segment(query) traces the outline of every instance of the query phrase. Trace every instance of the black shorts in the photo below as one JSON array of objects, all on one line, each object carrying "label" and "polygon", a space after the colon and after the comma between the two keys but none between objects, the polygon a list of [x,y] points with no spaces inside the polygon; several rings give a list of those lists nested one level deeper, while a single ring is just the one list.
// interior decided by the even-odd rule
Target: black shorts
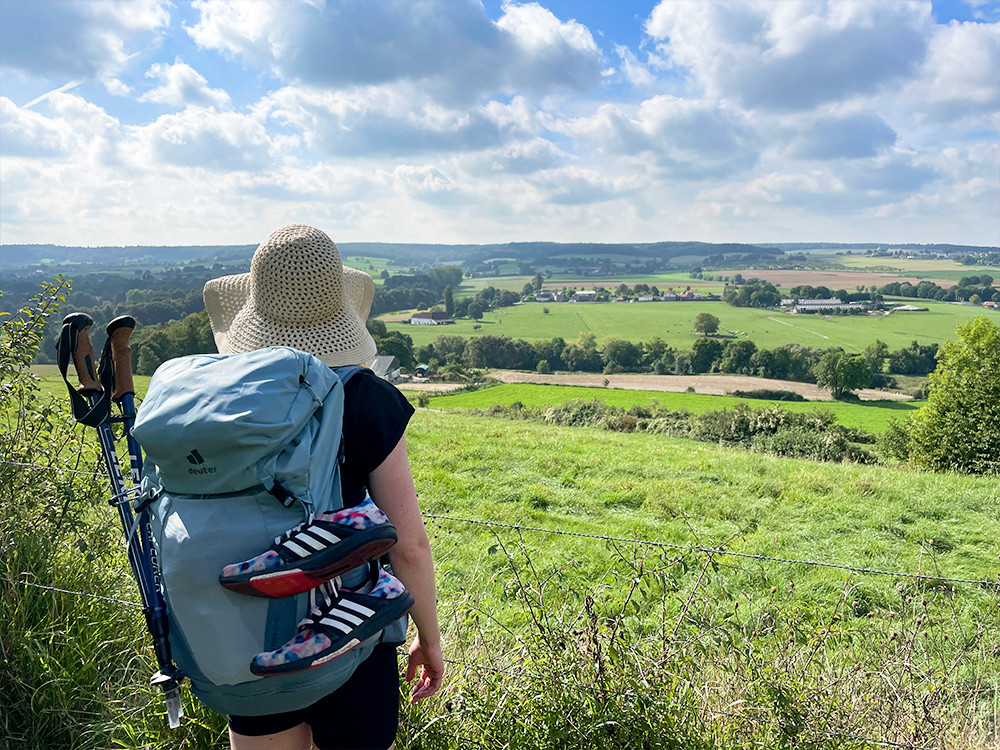
[{"label": "black shorts", "polygon": [[313,743],[318,750],[387,750],[395,740],[399,714],[399,678],[396,645],[378,644],[370,656],[358,666],[349,680],[337,690],[308,707],[297,711],[261,716],[228,716],[229,726],[234,733],[246,736],[262,736],[288,730],[302,723],[310,724],[313,734]]}]

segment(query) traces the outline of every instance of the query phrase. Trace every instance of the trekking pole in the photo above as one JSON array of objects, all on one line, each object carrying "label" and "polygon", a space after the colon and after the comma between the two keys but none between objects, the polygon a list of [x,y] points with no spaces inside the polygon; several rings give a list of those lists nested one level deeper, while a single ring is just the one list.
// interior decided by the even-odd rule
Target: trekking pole
[{"label": "trekking pole", "polygon": [[[149,529],[148,509],[144,506],[137,510],[134,520],[128,503],[118,503],[121,519],[127,534],[130,528],[135,528],[136,534],[128,540],[130,552],[136,545],[140,571],[136,576],[139,586],[147,627],[153,639],[154,652],[159,669],[150,680],[151,685],[159,686],[163,691],[167,707],[168,724],[172,728],[179,727],[183,711],[180,696],[180,686],[183,676],[173,662],[168,636],[169,630],[165,601],[162,594],[155,553]],[[134,388],[129,339],[137,321],[130,316],[120,316],[109,323],[106,329],[108,337],[106,347],[109,351],[114,375],[114,387],[111,399],[121,410],[130,462],[132,486],[139,486],[142,470],[142,450],[132,433],[135,417]]]},{"label": "trekking pole", "polygon": [[[160,669],[151,680],[151,684],[158,685],[163,689],[167,705],[168,723],[171,728],[179,727],[182,714],[179,692],[181,674],[172,663],[169,645],[165,603],[154,572],[146,509],[137,510],[138,520],[134,517],[128,501],[130,493],[126,487],[114,442],[108,399],[114,387],[114,370],[107,366],[102,367],[98,381],[94,367],[93,351],[88,332],[94,320],[86,313],[73,313],[65,317],[58,347],[60,368],[70,390],[74,414],[77,420],[97,429],[102,455],[113,493],[111,503],[116,506],[126,537],[127,558],[138,587],[148,630],[153,638],[155,655]],[[117,334],[118,348],[122,352],[121,338],[125,339],[124,350],[129,351],[128,339],[135,320],[130,318],[131,326],[125,320],[115,326],[115,331],[124,330]],[[81,385],[79,389],[72,389],[65,375],[71,358]],[[103,366],[114,355],[110,337],[101,361]],[[141,472],[141,454],[136,444],[133,466],[133,480],[136,476],[136,461]],[[131,392],[131,364],[129,359],[125,388]],[[126,432],[131,440],[131,423],[126,423]],[[134,420],[134,402],[129,398],[130,408]],[[81,401],[89,401],[89,410]],[[118,393],[124,403],[125,393]]]}]

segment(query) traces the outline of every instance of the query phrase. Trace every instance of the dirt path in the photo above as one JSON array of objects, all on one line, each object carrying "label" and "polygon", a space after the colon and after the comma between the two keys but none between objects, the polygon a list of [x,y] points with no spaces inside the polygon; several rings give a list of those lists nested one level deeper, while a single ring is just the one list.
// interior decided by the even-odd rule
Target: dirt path
[{"label": "dirt path", "polygon": [[[545,375],[526,372],[497,370],[489,372],[490,376],[505,383],[528,383],[553,384],[602,387],[605,378],[610,382],[608,387],[629,390],[640,390],[678,392],[685,392],[692,387],[697,394],[723,395],[736,390],[748,390],[765,389],[793,391],[812,401],[831,401],[830,392],[812,384],[744,376],[722,375],[695,375],[691,376],[630,374],[606,375],[598,373],[582,373]],[[865,389],[857,392],[861,400],[911,400],[910,396],[893,392]]]}]

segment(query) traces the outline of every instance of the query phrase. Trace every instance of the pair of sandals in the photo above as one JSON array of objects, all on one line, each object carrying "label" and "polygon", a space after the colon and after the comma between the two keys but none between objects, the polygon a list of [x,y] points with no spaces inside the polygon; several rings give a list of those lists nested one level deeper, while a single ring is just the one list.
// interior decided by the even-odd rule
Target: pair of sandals
[{"label": "pair of sandals", "polygon": [[[299,622],[297,634],[277,650],[258,654],[251,662],[250,669],[253,674],[264,676],[299,671],[321,665],[348,652],[406,613],[415,601],[400,581],[379,565],[377,560],[397,542],[395,527],[369,497],[358,506],[310,518],[278,537],[268,550],[246,561],[227,565],[219,576],[219,583],[231,591],[252,596],[278,598],[310,591],[309,613]],[[369,565],[369,576],[361,586],[351,589],[341,587],[339,575],[365,564]]]}]

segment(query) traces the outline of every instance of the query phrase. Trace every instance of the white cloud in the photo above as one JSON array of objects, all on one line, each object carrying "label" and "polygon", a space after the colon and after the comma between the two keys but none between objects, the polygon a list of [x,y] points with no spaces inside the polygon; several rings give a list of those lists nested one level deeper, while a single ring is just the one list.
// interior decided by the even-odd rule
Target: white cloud
[{"label": "white cloud", "polygon": [[894,144],[896,140],[896,133],[882,118],[873,114],[860,113],[848,115],[799,118],[791,128],[790,142],[787,154],[795,158],[821,160],[840,159],[855,159],[875,156],[882,150]]},{"label": "white cloud", "polygon": [[961,23],[953,22],[946,26],[939,28],[931,41],[929,54],[920,72],[920,76],[903,95],[910,110],[924,113],[937,121],[948,121],[971,115],[995,114],[1000,108],[1000,24]]},{"label": "white cloud", "polygon": [[0,153],[14,156],[44,158],[55,156],[66,153],[76,141],[73,131],[66,123],[60,123],[31,110],[18,108],[11,100],[5,97],[0,97]]},{"label": "white cloud", "polygon": [[567,167],[543,172],[531,179],[531,183],[545,196],[547,202],[557,205],[586,205],[605,202],[623,196],[636,189],[638,184],[636,176],[615,177],[593,170],[576,167]]},{"label": "white cloud", "polygon": [[138,100],[182,106],[195,106],[225,108],[230,105],[230,97],[224,90],[210,88],[207,81],[202,75],[185,63],[178,56],[173,64],[154,63],[145,77],[159,80],[162,84],[140,96]]},{"label": "white cloud", "polygon": [[593,142],[606,153],[634,155],[644,153],[652,154],[658,166],[669,176],[685,179],[698,179],[729,174],[748,169],[756,163],[760,147],[757,135],[751,126],[739,112],[707,101],[688,100],[662,94],[642,102],[634,116],[628,116],[618,105],[603,104],[594,116],[573,120],[563,124],[551,124],[551,128]]},{"label": "white cloud", "polygon": [[589,88],[599,83],[602,57],[588,30],[577,22],[562,22],[538,4],[504,4],[501,21],[492,23],[478,0],[387,0],[376,3],[297,3],[269,0],[247,3],[234,0],[196,0],[193,5],[201,14],[197,23],[186,30],[201,48],[223,50],[258,68],[268,69],[284,81],[331,89],[407,82],[446,100],[466,100],[499,92],[531,92],[543,95],[554,91]]},{"label": "white cloud", "polygon": [[454,181],[448,178],[438,167],[428,164],[421,165],[401,164],[393,169],[394,188],[399,195],[411,199],[438,205],[452,205],[467,201],[460,186]]},{"label": "white cloud", "polygon": [[483,153],[481,158],[489,172],[523,175],[557,167],[566,159],[566,155],[547,140],[537,138],[528,141],[516,142],[497,150]]},{"label": "white cloud", "polygon": [[702,2],[695,0],[661,0],[646,23],[645,32],[660,42],[659,52],[670,64],[688,69],[709,95],[737,101],[749,108],[781,110],[809,109],[821,104],[878,92],[913,74],[925,57],[932,24],[929,2],[840,2],[836,0],[789,0],[782,2],[755,0]]},{"label": "white cloud", "polygon": [[287,86],[264,98],[254,108],[256,112],[301,133],[305,142],[319,154],[326,156],[351,156],[359,158],[392,155],[409,155],[428,152],[457,152],[490,148],[530,134],[532,114],[520,100],[505,105],[498,102],[464,108],[452,108],[412,94],[408,87],[386,85],[334,92],[320,89]]},{"label": "white cloud", "polygon": [[635,55],[628,47],[621,45],[616,45],[615,50],[622,62],[622,70],[627,80],[632,84],[638,86],[649,86],[655,79],[648,66],[640,62]]},{"label": "white cloud", "polygon": [[4,30],[3,43],[0,47],[0,69],[10,69],[30,74],[69,78],[98,79],[110,78],[123,69],[134,50],[155,42],[155,34],[169,24],[169,0],[107,0],[98,3],[73,0],[45,0],[38,2],[0,2],[0,25]]},{"label": "white cloud", "polygon": [[215,171],[231,171],[268,169],[274,162],[271,153],[271,140],[261,122],[252,116],[231,112],[219,112],[209,108],[189,107],[179,113],[163,115],[149,125],[129,128],[130,140],[134,142],[133,162],[138,169],[150,169],[160,165],[200,168]]}]

